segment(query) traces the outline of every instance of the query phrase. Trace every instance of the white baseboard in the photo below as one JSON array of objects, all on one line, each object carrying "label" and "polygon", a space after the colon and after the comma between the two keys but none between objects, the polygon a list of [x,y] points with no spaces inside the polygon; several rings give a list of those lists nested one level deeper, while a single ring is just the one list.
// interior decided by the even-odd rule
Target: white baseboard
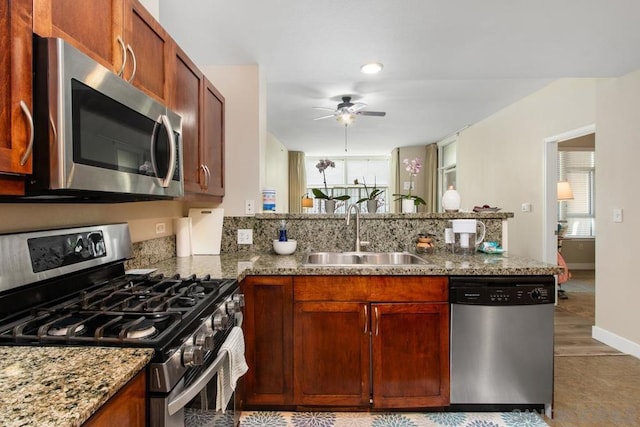
[{"label": "white baseboard", "polygon": [[595,270],[595,263],[567,263],[567,267],[571,270]]},{"label": "white baseboard", "polygon": [[618,335],[596,326],[592,326],[592,338],[593,338],[622,352],[636,357],[640,359],[640,344],[636,343]]}]

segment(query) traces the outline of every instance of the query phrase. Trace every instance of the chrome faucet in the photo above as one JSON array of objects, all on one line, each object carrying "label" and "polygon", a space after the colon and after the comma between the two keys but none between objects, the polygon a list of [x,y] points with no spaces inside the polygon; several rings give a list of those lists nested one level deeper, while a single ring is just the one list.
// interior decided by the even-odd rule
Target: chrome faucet
[{"label": "chrome faucet", "polygon": [[350,219],[350,213],[352,208],[355,208],[356,216],[356,226],[355,249],[356,253],[361,251],[360,230],[360,209],[358,205],[353,203],[347,208],[346,215],[346,224],[349,225]]}]

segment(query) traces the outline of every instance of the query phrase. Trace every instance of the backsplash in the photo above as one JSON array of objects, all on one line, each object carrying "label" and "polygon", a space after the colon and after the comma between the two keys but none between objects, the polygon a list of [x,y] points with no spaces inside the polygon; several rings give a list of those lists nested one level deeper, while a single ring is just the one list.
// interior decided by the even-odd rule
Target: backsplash
[{"label": "backsplash", "polygon": [[[224,217],[221,247],[221,253],[248,252],[272,252],[272,240],[277,239],[281,221],[285,219],[289,238],[297,240],[297,252],[314,251],[354,251],[355,233],[355,218],[353,214],[348,226],[344,214],[275,214],[258,214],[252,217]],[[362,242],[370,242],[361,250],[372,251],[402,251],[411,248],[418,234],[422,233],[432,235],[436,250],[443,250],[444,231],[451,219],[473,218],[483,221],[486,226],[485,241],[496,241],[502,243],[502,222],[513,217],[513,213],[451,213],[419,214],[362,214],[360,224],[361,230],[360,237]],[[160,238],[133,243],[133,259],[127,261],[125,265],[126,269],[141,268],[176,256],[176,240],[174,235]],[[253,229],[253,245],[237,245],[237,229]]]},{"label": "backsplash", "polygon": [[[355,234],[355,218],[353,214],[348,226],[344,214],[259,214],[254,217],[224,217],[221,252],[253,251],[264,252],[272,251],[272,240],[277,239],[281,221],[285,219],[289,239],[296,239],[298,244],[297,251],[326,251],[330,250],[349,251],[354,250]],[[486,226],[485,241],[497,241],[502,243],[502,221],[513,217],[513,213],[492,213],[488,214],[460,213],[442,213],[438,214],[362,214],[360,224],[360,241],[368,241],[369,245],[362,249],[369,251],[399,251],[410,248],[419,233],[432,234],[437,249],[443,249],[444,231],[451,219],[473,218],[483,221]],[[237,245],[237,229],[253,229],[253,245]]]}]

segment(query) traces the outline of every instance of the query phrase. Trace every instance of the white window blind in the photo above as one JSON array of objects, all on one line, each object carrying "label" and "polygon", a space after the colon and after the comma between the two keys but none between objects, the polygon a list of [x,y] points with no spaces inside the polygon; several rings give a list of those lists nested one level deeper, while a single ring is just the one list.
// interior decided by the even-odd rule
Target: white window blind
[{"label": "white window blind", "polygon": [[567,222],[567,228],[566,237],[595,237],[595,151],[559,151],[558,173],[559,181],[569,181],[574,196],[574,200],[561,201],[559,205],[559,220]]},{"label": "white window blind", "polygon": [[[328,192],[331,196],[349,195],[350,199],[345,203],[340,204],[335,212],[344,212],[347,205],[367,196],[367,192],[364,187],[365,182],[369,192],[375,186],[383,191],[383,195],[379,197],[382,205],[378,207],[378,212],[388,212],[390,199],[389,187],[390,177],[390,157],[369,158],[345,157],[347,158],[330,158],[335,164],[335,168],[327,168],[325,172]],[[308,192],[312,196],[311,189],[317,188],[325,192],[322,172],[321,174],[315,165],[323,158],[315,157],[306,157],[306,168]],[[322,212],[322,203],[318,200],[314,200],[314,206],[306,212],[315,213]],[[364,203],[359,206],[363,211],[367,211]],[[354,184],[356,179],[359,184]]]}]

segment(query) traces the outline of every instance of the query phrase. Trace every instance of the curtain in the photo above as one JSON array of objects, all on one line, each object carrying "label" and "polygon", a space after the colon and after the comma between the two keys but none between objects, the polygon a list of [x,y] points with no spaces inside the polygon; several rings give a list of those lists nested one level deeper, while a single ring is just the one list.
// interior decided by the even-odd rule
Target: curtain
[{"label": "curtain", "polygon": [[303,195],[307,192],[306,174],[305,163],[305,156],[304,152],[296,151],[289,151],[289,213],[302,213],[302,208],[301,204]]},{"label": "curtain", "polygon": [[426,146],[425,160],[424,165],[424,189],[425,187],[424,198],[427,204],[425,210],[427,212],[437,212],[437,203],[438,187],[437,183],[438,169],[438,150],[437,143],[433,143]]},{"label": "curtain", "polygon": [[400,206],[401,201],[394,201],[392,194],[398,194],[403,192],[400,189],[400,180],[399,173],[400,175],[399,160],[399,148],[395,148],[392,152],[390,165],[391,167],[389,188],[391,189],[389,196],[389,211],[392,213],[401,211]]}]

